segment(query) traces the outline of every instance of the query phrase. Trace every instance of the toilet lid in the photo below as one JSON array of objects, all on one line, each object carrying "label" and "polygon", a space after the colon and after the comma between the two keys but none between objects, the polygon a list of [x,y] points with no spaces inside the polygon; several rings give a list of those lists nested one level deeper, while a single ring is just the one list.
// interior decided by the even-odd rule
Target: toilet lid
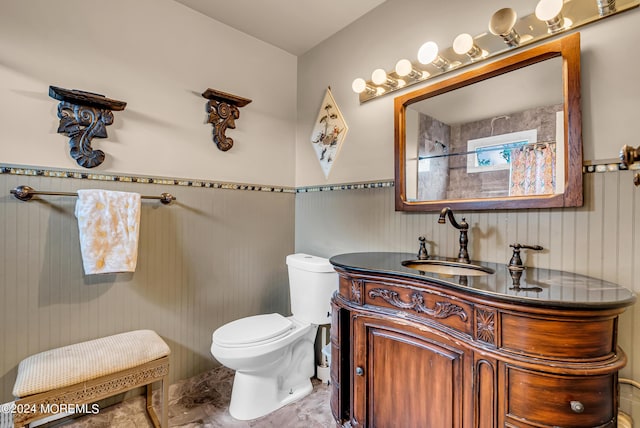
[{"label": "toilet lid", "polygon": [[286,333],[294,327],[292,322],[288,319],[277,313],[272,313],[247,317],[233,321],[217,329],[214,333],[213,340],[220,345],[227,346],[236,346],[245,345],[268,340]]}]

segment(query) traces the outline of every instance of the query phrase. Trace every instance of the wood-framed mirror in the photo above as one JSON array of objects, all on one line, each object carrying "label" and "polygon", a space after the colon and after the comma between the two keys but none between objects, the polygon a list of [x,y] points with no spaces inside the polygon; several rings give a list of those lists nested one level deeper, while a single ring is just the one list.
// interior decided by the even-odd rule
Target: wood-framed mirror
[{"label": "wood-framed mirror", "polygon": [[548,42],[397,97],[394,104],[395,150],[395,203],[397,211],[437,211],[445,207],[468,210],[573,207],[582,205],[582,151],[580,89],[580,34],[574,34]]}]

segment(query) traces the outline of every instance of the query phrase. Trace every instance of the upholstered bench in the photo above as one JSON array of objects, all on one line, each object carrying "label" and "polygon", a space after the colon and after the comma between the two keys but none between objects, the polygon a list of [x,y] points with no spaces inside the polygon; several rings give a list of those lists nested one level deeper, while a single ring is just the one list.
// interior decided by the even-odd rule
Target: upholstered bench
[{"label": "upholstered bench", "polygon": [[[29,357],[20,362],[13,393],[17,399],[15,403],[14,427],[22,427],[36,420],[58,413],[65,413],[65,410],[86,409],[88,404],[142,386],[146,386],[146,408],[154,427],[167,427],[168,387],[169,361],[170,347],[152,330],[137,330],[46,351]],[[160,421],[152,406],[152,395],[153,383],[161,381],[162,389],[161,418]]]}]

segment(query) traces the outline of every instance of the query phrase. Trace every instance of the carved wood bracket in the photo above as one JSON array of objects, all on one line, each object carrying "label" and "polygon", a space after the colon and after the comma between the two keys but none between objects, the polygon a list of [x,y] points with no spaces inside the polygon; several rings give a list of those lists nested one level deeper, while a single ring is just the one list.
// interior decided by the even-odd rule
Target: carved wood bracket
[{"label": "carved wood bracket", "polygon": [[112,110],[121,111],[126,107],[126,102],[109,99],[102,95],[78,90],[72,90],[51,86],[49,86],[49,96],[60,101],[58,108],[58,117],[60,121],[57,132],[65,134],[70,137],[70,154],[81,167],[92,168],[98,166],[104,161],[105,155],[103,151],[93,149],[91,145],[93,138],[107,138],[106,126],[113,124],[113,117]]},{"label": "carved wood bracket", "polygon": [[220,91],[209,88],[201,95],[205,98],[209,99],[206,106],[206,110],[208,114],[207,123],[213,124],[213,140],[221,151],[228,151],[233,145],[233,139],[225,136],[227,128],[233,129],[237,128],[235,122],[239,117],[239,107],[243,107],[251,102],[252,100],[240,97]]}]

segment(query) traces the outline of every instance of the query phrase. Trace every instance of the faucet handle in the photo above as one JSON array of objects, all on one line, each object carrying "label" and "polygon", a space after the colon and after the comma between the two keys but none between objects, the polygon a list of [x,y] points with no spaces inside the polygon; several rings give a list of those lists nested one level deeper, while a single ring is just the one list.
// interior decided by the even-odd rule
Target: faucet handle
[{"label": "faucet handle", "polygon": [[508,246],[513,248],[513,255],[508,264],[510,267],[515,266],[519,267],[524,266],[520,256],[520,249],[529,249],[539,251],[545,249],[539,245],[524,245],[517,243],[515,244],[511,244]]},{"label": "faucet handle", "polygon": [[428,252],[426,248],[426,240],[425,236],[419,236],[418,241],[419,239],[420,245],[419,251],[417,256],[419,260],[427,260],[429,257]]},{"label": "faucet handle", "polygon": [[516,243],[517,244],[510,244],[509,246],[515,249],[530,249],[539,251],[544,249],[542,246],[538,245],[533,245],[533,246]]}]

